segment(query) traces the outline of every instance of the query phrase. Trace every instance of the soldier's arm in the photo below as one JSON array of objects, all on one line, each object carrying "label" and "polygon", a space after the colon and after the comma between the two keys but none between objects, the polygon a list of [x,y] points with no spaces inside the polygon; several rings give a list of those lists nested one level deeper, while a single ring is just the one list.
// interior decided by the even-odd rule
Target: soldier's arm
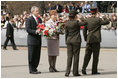
[{"label": "soldier's arm", "polygon": [[83,17],[80,19],[82,21],[80,22],[79,23],[80,26],[84,26],[88,23],[87,22]]},{"label": "soldier's arm", "polygon": [[88,25],[84,26],[83,33],[84,39],[86,42],[87,38],[87,29],[88,31],[87,26]]},{"label": "soldier's arm", "polygon": [[103,21],[100,17],[100,25],[104,25],[109,24],[109,20],[105,17],[102,18],[104,19]]}]

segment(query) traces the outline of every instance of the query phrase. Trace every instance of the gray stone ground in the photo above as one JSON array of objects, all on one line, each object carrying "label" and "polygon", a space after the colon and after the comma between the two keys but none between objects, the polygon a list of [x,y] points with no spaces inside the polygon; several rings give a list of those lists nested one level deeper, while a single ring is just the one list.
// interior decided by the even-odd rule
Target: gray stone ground
[{"label": "gray stone ground", "polygon": [[[38,75],[30,74],[29,75],[28,68],[28,62],[27,64],[28,58],[27,47],[18,47],[19,50],[15,51],[14,49],[13,51],[11,47],[6,48],[9,50],[2,50],[1,48],[1,77],[4,78],[65,78],[64,74],[65,74],[66,65],[67,57],[67,49],[65,48],[60,48],[60,56],[58,57],[56,66],[57,68],[60,72],[56,73],[51,73],[48,71],[48,67],[49,67],[48,63],[47,48],[42,47],[41,57],[40,64],[38,68],[42,73],[43,74],[36,74]],[[88,66],[87,71],[88,75],[83,75],[79,77],[73,77],[71,72],[70,77],[71,78],[116,78],[117,76],[117,49],[103,48],[101,48],[100,54],[99,65],[98,69],[101,74],[99,75],[91,75],[91,73],[92,59],[90,62]],[[85,52],[85,48],[81,48],[80,56],[79,71],[80,71],[79,73],[81,74],[81,70],[83,62],[83,60]]]}]

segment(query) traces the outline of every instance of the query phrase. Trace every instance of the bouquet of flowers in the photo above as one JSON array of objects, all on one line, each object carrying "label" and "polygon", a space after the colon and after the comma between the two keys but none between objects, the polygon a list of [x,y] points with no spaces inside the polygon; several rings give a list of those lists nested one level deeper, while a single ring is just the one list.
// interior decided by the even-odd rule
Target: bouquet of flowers
[{"label": "bouquet of flowers", "polygon": [[43,24],[43,23],[38,25],[37,28],[38,30],[39,28],[39,35],[42,35],[46,37],[51,37],[56,34],[64,34],[65,30],[64,29],[65,24],[64,23],[66,22],[59,21],[56,26],[53,27],[55,28],[49,28],[51,27],[50,24],[45,24],[47,25]]},{"label": "bouquet of flowers", "polygon": [[46,27],[45,24],[40,24],[37,26],[37,30],[38,28],[40,33],[39,34],[44,36],[47,37],[52,37],[54,35],[55,31],[55,29],[51,28],[50,29],[47,25]]},{"label": "bouquet of flowers", "polygon": [[58,22],[56,27],[55,25],[55,33],[58,34],[64,34],[65,30],[64,29],[65,24],[64,23],[66,22],[59,22]]}]

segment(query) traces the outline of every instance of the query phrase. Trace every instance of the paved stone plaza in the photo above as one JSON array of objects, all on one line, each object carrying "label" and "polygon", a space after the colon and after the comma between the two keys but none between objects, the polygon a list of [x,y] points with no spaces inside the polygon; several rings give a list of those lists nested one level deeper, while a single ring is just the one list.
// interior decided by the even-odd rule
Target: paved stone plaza
[{"label": "paved stone plaza", "polygon": [[[65,78],[64,73],[65,75],[66,63],[67,59],[67,55],[66,51],[67,52],[66,48],[60,48],[60,56],[58,57],[56,66],[57,68],[60,72],[54,73],[50,73],[48,69],[49,67],[48,63],[47,48],[42,47],[41,57],[40,64],[38,68],[42,73],[43,74],[29,74],[28,69],[28,58],[27,47],[18,47],[19,50],[12,50],[12,48],[10,47],[6,48],[9,50],[2,50],[1,48],[1,77],[4,78]],[[105,48],[101,48],[100,54],[99,65],[98,69],[101,74],[99,75],[91,75],[91,68],[92,64],[91,62],[93,61],[90,62],[88,67],[87,70],[87,74],[89,75],[84,75],[77,77],[73,77],[71,72],[70,77],[71,78],[116,78],[117,76],[117,49]],[[79,70],[80,72],[79,73],[81,74],[81,70],[83,62],[83,60],[85,52],[85,48],[81,48],[80,55],[80,61],[79,66],[80,70]]]}]

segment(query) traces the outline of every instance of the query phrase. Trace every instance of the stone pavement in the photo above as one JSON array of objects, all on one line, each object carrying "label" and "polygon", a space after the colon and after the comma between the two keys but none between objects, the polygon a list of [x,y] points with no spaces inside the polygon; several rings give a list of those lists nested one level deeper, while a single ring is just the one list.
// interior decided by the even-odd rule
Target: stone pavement
[{"label": "stone pavement", "polygon": [[[28,69],[28,58],[27,47],[18,47],[19,50],[12,50],[12,48],[10,47],[6,48],[9,50],[2,50],[1,48],[1,77],[4,78],[65,78],[64,73],[65,75],[66,63],[67,59],[67,55],[66,51],[67,52],[66,48],[60,48],[60,56],[58,56],[57,61],[56,68],[57,66],[57,69],[61,72],[54,73],[50,73],[48,69],[49,68],[47,52],[47,48],[42,47],[41,57],[40,64],[38,68],[42,73],[43,74],[29,74]],[[99,65],[98,69],[101,74],[99,75],[91,75],[91,73],[92,59],[90,62],[87,69],[87,74],[89,75],[84,75],[77,77],[73,77],[72,73],[70,73],[70,78],[116,78],[117,76],[117,49],[105,48],[101,48],[100,54]],[[80,55],[79,72],[81,75],[81,70],[83,62],[83,60],[85,52],[85,48],[81,48]]]}]

